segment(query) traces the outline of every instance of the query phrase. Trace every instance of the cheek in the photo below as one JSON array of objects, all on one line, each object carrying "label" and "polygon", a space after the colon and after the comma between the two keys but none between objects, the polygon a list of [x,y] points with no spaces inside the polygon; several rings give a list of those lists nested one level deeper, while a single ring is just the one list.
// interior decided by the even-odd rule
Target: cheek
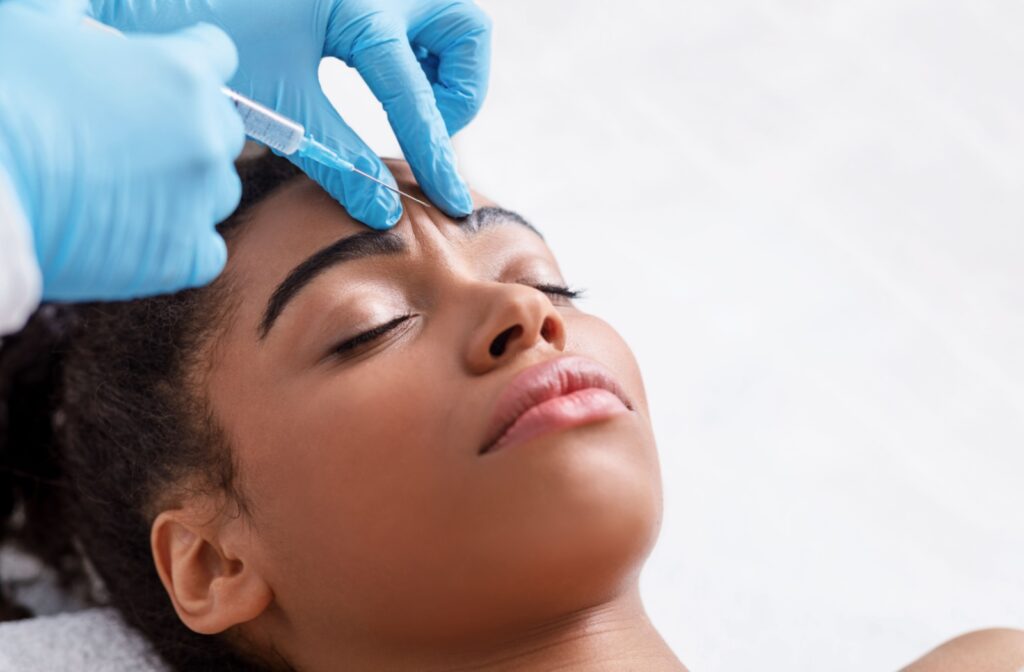
[{"label": "cheek", "polygon": [[[283,488],[282,475],[290,475],[299,494],[292,508],[325,515],[349,525],[371,518],[379,521],[388,511],[388,502],[394,500],[393,493],[423,487],[437,476],[436,462],[426,459],[425,445],[432,440],[426,428],[439,411],[436,400],[444,395],[431,395],[414,381],[431,379],[418,363],[395,358],[391,361],[369,362],[361,368],[303,379],[302,390],[281,390],[272,427],[263,432],[262,446],[252,457],[270,467],[259,470],[273,478],[261,485],[279,493]],[[308,509],[300,502],[307,499]]]},{"label": "cheek", "polygon": [[397,595],[388,593],[395,585],[393,577],[408,574],[409,566],[420,565],[417,575],[427,577],[436,573],[429,565],[443,562],[432,555],[458,507],[459,487],[466,461],[452,460],[452,437],[458,434],[454,415],[458,409],[451,371],[438,371],[440,357],[414,346],[403,352],[390,352],[352,368],[300,377],[286,388],[278,386],[268,411],[248,421],[241,455],[264,553],[265,571],[280,596],[290,595],[307,605],[317,596],[308,593],[310,585],[337,597],[330,608],[333,616],[351,607],[353,618],[367,623],[378,606],[383,615],[417,586],[405,586]]}]

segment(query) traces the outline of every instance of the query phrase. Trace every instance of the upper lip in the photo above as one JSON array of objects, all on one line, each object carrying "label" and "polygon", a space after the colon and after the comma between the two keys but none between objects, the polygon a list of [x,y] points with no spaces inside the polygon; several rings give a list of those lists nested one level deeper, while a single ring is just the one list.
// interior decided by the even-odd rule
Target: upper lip
[{"label": "upper lip", "polygon": [[630,411],[634,407],[612,373],[603,366],[588,358],[577,356],[564,356],[542,362],[527,368],[519,373],[505,388],[496,401],[486,435],[487,439],[479,451],[480,455],[487,452],[526,411],[546,401],[584,389],[598,388],[608,390],[617,396]]}]

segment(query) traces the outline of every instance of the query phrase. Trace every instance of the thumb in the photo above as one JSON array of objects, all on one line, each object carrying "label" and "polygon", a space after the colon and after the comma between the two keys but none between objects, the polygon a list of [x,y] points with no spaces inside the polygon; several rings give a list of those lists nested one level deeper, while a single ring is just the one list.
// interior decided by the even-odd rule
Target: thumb
[{"label": "thumb", "polygon": [[[333,197],[341,203],[352,217],[377,230],[391,228],[402,216],[402,206],[397,195],[366,177],[344,167],[330,167],[296,153],[288,158],[318,183]],[[397,186],[395,179],[380,159],[344,121],[320,90],[317,84],[317,89],[308,102],[311,108],[307,113],[308,119],[296,119],[306,126],[307,132],[356,168],[392,186]]]}]

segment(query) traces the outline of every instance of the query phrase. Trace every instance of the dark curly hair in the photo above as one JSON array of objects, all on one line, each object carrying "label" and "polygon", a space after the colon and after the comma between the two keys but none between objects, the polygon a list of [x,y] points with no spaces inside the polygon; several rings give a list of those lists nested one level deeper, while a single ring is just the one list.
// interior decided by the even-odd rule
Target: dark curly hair
[{"label": "dark curly hair", "polygon": [[[184,485],[221,490],[245,510],[244,499],[234,486],[235,462],[203,395],[197,356],[231,310],[230,282],[223,277],[207,287],[134,301],[41,307],[21,332],[0,340],[0,543],[32,555],[55,571],[62,589],[82,596],[86,604],[115,606],[125,621],[148,638],[157,654],[174,670],[263,670],[288,668],[284,661],[254,660],[229,632],[219,637],[196,634],[181,624],[153,566],[149,537],[151,522],[161,507],[173,502]],[[228,240],[246,220],[246,210],[299,172],[285,159],[268,154],[237,163],[243,183],[242,202],[232,217],[217,228]],[[11,586],[0,586],[0,621],[24,618],[32,613],[14,601]]]}]

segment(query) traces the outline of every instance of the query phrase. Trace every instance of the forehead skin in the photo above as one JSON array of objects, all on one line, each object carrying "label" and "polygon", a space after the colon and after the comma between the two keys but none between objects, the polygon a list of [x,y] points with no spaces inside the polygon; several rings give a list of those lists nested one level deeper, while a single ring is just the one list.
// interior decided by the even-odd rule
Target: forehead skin
[{"label": "forehead skin", "polygon": [[[229,244],[230,253],[225,275],[237,281],[232,284],[244,287],[247,297],[263,298],[263,306],[276,286],[296,266],[314,252],[344,237],[369,231],[369,227],[353,219],[335,200],[308,177],[299,175],[283,184],[247,213],[246,220]],[[400,235],[407,234],[412,216],[422,222],[426,217],[440,225],[452,222],[435,208],[426,209],[403,198],[404,215],[392,230]],[[391,160],[388,164],[401,190],[427,200],[416,185],[407,164]],[[263,308],[257,300],[250,308]],[[480,199],[480,204],[491,204],[485,199]]]}]

